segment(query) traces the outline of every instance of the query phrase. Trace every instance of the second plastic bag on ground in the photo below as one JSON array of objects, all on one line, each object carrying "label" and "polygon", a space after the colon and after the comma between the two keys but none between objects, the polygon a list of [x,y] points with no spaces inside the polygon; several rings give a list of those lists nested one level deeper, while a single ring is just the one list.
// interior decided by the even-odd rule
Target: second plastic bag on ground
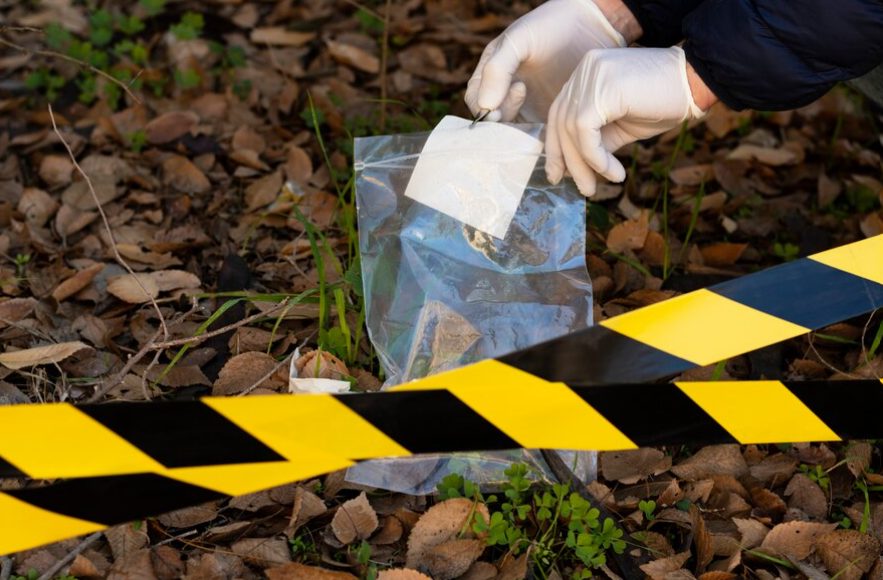
[{"label": "second plastic bag on ground", "polygon": [[[355,148],[357,200],[361,258],[369,334],[390,386],[520,349],[590,326],[592,319],[591,287],[585,264],[585,201],[569,182],[554,186],[547,184],[540,162],[532,173],[509,223],[494,230],[498,238],[404,195],[429,133],[357,138]],[[408,493],[430,493],[445,474],[452,470],[478,483],[495,483],[510,462],[527,460],[545,475],[547,470],[538,453],[517,451],[509,453],[462,454],[367,462],[349,470],[348,481]],[[494,172],[506,170],[505,158],[482,170],[473,182],[486,186],[495,182]],[[584,476],[594,476],[594,455],[576,454],[577,472]],[[468,158],[473,151],[456,151],[448,171],[479,171],[474,164],[458,164],[455,160]],[[541,126],[515,126],[504,128],[537,137]],[[444,207],[444,200],[428,200],[434,207]],[[423,156],[444,155],[447,151],[423,152]],[[436,178],[447,179],[451,173]]]}]

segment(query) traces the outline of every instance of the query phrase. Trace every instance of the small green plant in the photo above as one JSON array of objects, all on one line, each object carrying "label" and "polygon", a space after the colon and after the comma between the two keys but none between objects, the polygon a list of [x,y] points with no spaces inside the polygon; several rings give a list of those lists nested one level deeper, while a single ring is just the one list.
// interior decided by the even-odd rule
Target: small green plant
[{"label": "small green plant", "polygon": [[378,572],[377,565],[371,562],[372,549],[371,544],[363,540],[356,552],[356,561],[364,568],[363,576],[364,580],[376,580]]},{"label": "small green plant", "polygon": [[16,271],[16,278],[20,280],[24,280],[27,276],[27,267],[31,260],[31,254],[17,254],[14,260]]},{"label": "small green plant", "polygon": [[187,11],[179,22],[171,26],[170,31],[178,40],[193,40],[199,38],[203,31],[204,25],[204,19],[202,14]]},{"label": "small green plant", "polygon": [[306,559],[317,553],[317,547],[314,541],[310,535],[306,533],[302,533],[289,539],[289,546],[293,559],[300,560]]},{"label": "small green plant", "polygon": [[622,531],[611,518],[601,519],[599,510],[565,484],[557,484],[532,492],[529,468],[526,464],[516,463],[504,471],[506,479],[501,488],[501,496],[492,495],[484,499],[476,484],[457,475],[447,476],[438,486],[440,496],[444,498],[463,497],[486,503],[493,508],[488,522],[476,511],[471,527],[475,533],[484,535],[488,545],[500,547],[515,554],[519,554],[530,548],[531,560],[541,578],[547,578],[553,571],[569,567],[574,569],[573,578],[581,580],[592,576],[592,570],[605,565],[608,552],[622,553],[626,547]]},{"label": "small green plant", "polygon": [[830,477],[827,471],[820,465],[813,465],[801,464],[798,469],[812,481],[819,485],[826,493],[830,488]]},{"label": "small green plant", "polygon": [[798,257],[800,252],[799,246],[791,243],[785,243],[775,242],[773,246],[773,254],[786,262],[792,261]]},{"label": "small green plant", "polygon": [[655,519],[655,512],[657,505],[654,500],[640,500],[638,506],[639,510],[643,513],[646,520],[651,521]]}]

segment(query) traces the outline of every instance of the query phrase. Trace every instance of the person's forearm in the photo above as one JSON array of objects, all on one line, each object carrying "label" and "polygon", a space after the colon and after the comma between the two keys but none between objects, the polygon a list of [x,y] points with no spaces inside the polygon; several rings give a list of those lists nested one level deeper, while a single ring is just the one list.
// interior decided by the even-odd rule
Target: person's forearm
[{"label": "person's forearm", "polygon": [[697,106],[703,111],[707,111],[715,103],[720,99],[713,93],[688,62],[686,68],[688,82],[693,99]]},{"label": "person's forearm", "polygon": [[640,24],[631,11],[622,0],[593,0],[610,23],[625,39],[627,44],[631,44],[639,39],[643,35],[643,30]]}]

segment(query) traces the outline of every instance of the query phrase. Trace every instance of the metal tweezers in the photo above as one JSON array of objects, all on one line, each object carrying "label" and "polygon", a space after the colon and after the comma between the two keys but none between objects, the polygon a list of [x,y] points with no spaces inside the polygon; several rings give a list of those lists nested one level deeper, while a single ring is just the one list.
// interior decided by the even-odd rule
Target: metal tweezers
[{"label": "metal tweezers", "polygon": [[471,130],[479,122],[483,121],[490,113],[490,110],[480,110],[478,116],[475,117],[469,127]]}]

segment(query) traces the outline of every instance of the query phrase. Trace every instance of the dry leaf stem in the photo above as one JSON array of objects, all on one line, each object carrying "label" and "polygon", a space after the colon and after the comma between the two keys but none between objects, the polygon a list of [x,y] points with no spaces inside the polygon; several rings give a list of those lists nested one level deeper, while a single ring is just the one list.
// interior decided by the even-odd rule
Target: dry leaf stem
[{"label": "dry leaf stem", "polygon": [[217,336],[246,325],[283,309],[288,303],[288,299],[286,298],[273,307],[266,311],[262,311],[233,323],[217,329],[195,336],[171,340],[167,340],[149,345],[152,350],[168,348],[187,345],[194,342],[199,342]]},{"label": "dry leaf stem", "polygon": [[67,151],[74,166],[84,179],[102,220],[116,261],[121,266],[131,275],[140,288],[148,298],[159,319],[164,338],[168,339],[168,330],[165,318],[156,300],[150,294],[134,271],[121,255],[118,249],[116,239],[106,214],[92,182],[90,178],[78,162],[69,143],[65,140],[58,128],[51,104],[48,104],[48,110],[54,133]]},{"label": "dry leaf stem", "polygon": [[[132,91],[127,84],[107,73],[83,61],[56,51],[41,49],[31,49],[0,37],[0,45],[31,55],[35,55],[64,60],[85,68],[118,86],[135,102],[139,104],[142,102]],[[32,32],[43,32],[42,30],[28,27],[4,27],[0,29],[0,33],[9,31]]]},{"label": "dry leaf stem", "polygon": [[56,576],[65,566],[71,562],[81,553],[87,548],[101,537],[103,532],[99,531],[93,533],[88,536],[77,546],[64,557],[58,561],[41,575],[37,580],[50,580]]}]

